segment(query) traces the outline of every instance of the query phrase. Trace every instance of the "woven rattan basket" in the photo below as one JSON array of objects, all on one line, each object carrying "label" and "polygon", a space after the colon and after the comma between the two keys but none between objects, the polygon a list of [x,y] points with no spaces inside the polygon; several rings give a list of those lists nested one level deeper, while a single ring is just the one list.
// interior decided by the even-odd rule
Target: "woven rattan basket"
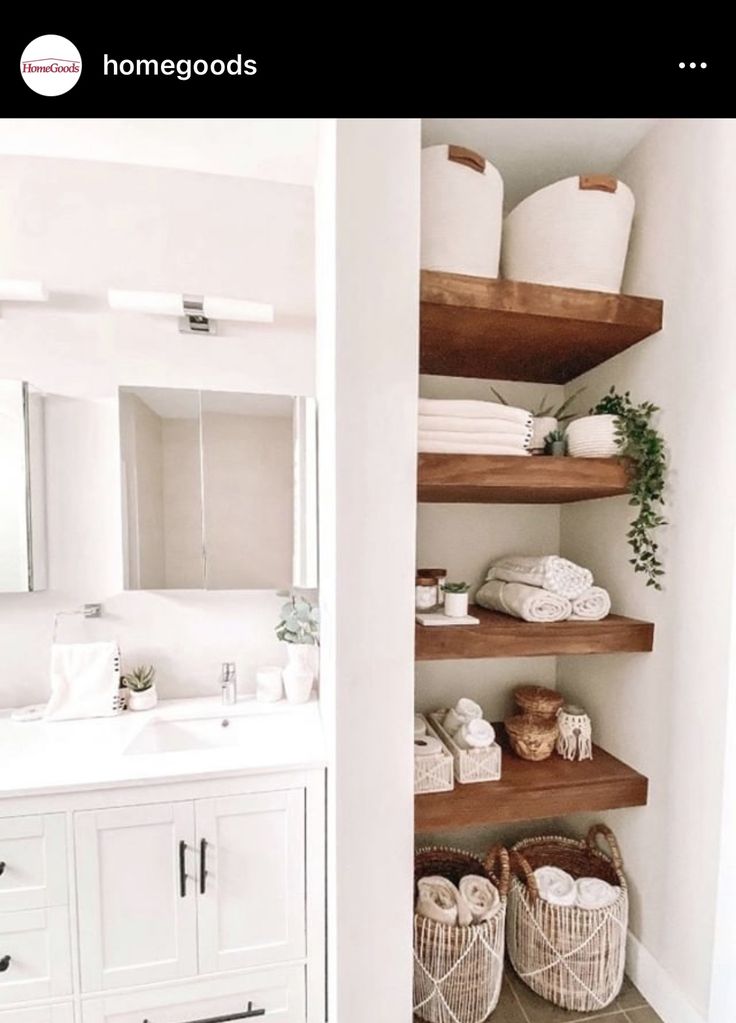
[{"label": "woven rattan basket", "polygon": [[430,1023],[482,1023],[496,1007],[500,993],[503,974],[505,918],[509,880],[509,859],[507,851],[501,847],[494,847],[484,861],[474,855],[453,849],[436,847],[417,851],[415,862],[415,883],[420,877],[440,875],[458,884],[462,877],[472,874],[488,877],[499,889],[500,903],[493,917],[488,921],[466,927],[453,926],[435,922],[416,913],[414,919],[414,1011],[417,1017]]},{"label": "woven rattan basket", "polygon": [[[619,993],[623,979],[628,916],[628,891],[620,852],[614,835],[604,824],[593,826],[584,841],[551,835],[518,842],[510,852],[512,867],[522,873],[523,880],[514,875],[509,891],[507,943],[510,960],[518,976],[538,995],[568,1010],[592,1012],[609,1005]],[[540,898],[533,870],[544,865],[560,867],[575,877],[597,877],[621,888],[620,894],[613,904],[602,909],[587,909],[554,905]],[[610,858],[597,847],[598,835],[606,837],[611,850]]]}]

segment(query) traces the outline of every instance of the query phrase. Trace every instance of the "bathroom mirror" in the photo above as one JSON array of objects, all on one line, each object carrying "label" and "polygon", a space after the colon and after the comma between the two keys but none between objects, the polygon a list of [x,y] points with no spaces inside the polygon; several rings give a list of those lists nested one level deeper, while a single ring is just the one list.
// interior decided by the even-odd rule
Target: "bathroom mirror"
[{"label": "bathroom mirror", "polygon": [[45,486],[44,463],[43,397],[22,381],[0,380],[0,470],[2,481],[0,488],[0,592],[28,592],[45,588]]},{"label": "bathroom mirror", "polygon": [[279,589],[294,586],[316,588],[316,425],[313,399],[288,396],[125,386],[119,391],[125,580],[127,589]]}]

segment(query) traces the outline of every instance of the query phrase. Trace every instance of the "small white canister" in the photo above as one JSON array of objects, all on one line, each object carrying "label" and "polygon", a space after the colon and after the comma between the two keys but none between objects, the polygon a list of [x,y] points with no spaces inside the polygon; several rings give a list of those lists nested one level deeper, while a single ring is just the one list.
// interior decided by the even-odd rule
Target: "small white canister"
[{"label": "small white canister", "polygon": [[258,702],[277,702],[283,698],[283,691],[282,668],[277,666],[266,666],[258,669],[256,675],[256,698]]}]

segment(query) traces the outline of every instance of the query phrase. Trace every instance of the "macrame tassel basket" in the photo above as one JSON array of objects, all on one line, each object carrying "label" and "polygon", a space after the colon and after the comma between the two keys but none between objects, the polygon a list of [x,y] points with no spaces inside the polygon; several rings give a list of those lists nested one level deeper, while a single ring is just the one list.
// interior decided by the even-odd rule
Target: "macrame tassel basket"
[{"label": "macrame tassel basket", "polygon": [[436,875],[446,877],[457,885],[462,877],[470,874],[487,877],[498,889],[500,896],[499,906],[489,921],[464,927],[438,923],[418,914],[414,915],[414,1014],[429,1023],[482,1023],[496,1007],[500,994],[503,975],[505,917],[510,873],[508,851],[501,847],[494,847],[484,861],[471,854],[449,848],[430,848],[417,851],[415,862],[415,881],[422,877]]},{"label": "macrame tassel basket", "polygon": [[[623,981],[628,917],[628,889],[619,848],[613,833],[603,824],[592,827],[584,841],[552,836],[522,840],[510,850],[512,868],[522,871],[523,879],[512,877],[509,893],[507,945],[512,966],[522,981],[541,997],[568,1010],[591,1013],[610,1005],[619,993]],[[558,866],[575,877],[597,877],[622,889],[614,904],[601,909],[556,906],[539,897],[534,870],[545,865]],[[597,848],[598,835],[605,837],[611,849],[610,857]]]}]

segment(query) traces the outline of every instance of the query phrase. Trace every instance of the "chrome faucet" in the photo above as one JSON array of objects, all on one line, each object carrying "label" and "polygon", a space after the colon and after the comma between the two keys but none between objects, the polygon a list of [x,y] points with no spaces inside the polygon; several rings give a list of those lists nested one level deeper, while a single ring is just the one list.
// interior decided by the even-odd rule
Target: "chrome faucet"
[{"label": "chrome faucet", "polygon": [[237,689],[236,666],[234,662],[222,662],[221,686],[222,700],[223,704],[228,705],[235,704],[237,699]]}]

